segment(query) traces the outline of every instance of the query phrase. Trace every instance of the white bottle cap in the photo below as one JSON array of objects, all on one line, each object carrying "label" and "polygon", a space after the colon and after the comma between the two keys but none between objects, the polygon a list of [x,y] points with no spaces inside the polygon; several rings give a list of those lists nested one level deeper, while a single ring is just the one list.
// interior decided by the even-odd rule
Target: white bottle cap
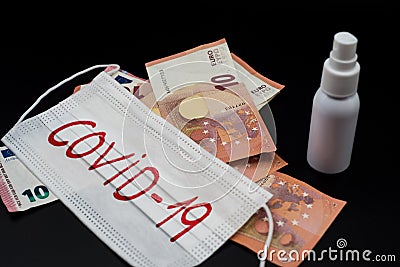
[{"label": "white bottle cap", "polygon": [[347,32],[339,32],[334,35],[333,47],[329,58],[324,63],[321,81],[321,89],[327,94],[331,96],[341,98],[353,95],[357,92],[358,82],[360,69],[360,65],[358,64],[356,51],[358,39],[355,36]]}]

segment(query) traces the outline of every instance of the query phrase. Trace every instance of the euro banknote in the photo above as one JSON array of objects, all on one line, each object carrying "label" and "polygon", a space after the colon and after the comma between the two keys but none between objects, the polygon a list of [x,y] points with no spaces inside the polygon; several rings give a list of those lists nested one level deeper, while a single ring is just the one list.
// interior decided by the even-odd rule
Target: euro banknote
[{"label": "euro banknote", "polygon": [[256,182],[258,182],[267,176],[271,173],[275,172],[289,164],[276,153],[273,154],[273,159],[271,164],[271,158],[269,158],[272,154],[267,153],[249,157],[248,159],[242,159],[227,163],[231,166],[236,169],[250,179]]},{"label": "euro banknote", "polygon": [[[230,52],[239,77],[245,85],[248,92],[253,100],[256,107],[259,110],[273,99],[285,86],[284,85],[274,81],[259,73],[246,62],[236,54]],[[156,98],[149,82],[147,79],[141,78],[125,70],[120,70],[111,75],[129,91],[134,94],[137,98],[142,100],[148,107],[157,109],[156,102]],[[105,69],[106,71],[116,68],[112,66]],[[75,88],[75,91],[80,90],[81,84]]]},{"label": "euro banknote", "polygon": [[232,57],[234,62],[234,65],[237,70],[240,80],[242,80],[245,85],[257,108],[259,110],[267,104],[282,90],[285,86],[274,81],[261,74],[258,72],[237,55],[231,52]]},{"label": "euro banknote", "polygon": [[[277,265],[280,266],[290,267],[297,266],[307,258],[314,247],[344,207],[347,202],[332,197],[325,194],[313,187],[291,176],[278,171],[271,174],[261,181],[261,185],[269,190],[273,195],[273,197],[267,204],[273,216],[274,229],[272,242],[267,253],[267,259]],[[230,239],[244,246],[257,253],[264,248],[264,244],[269,230],[269,222],[264,210],[260,209],[257,213],[252,216],[240,230]]]},{"label": "euro banknote", "polygon": [[221,39],[214,42],[202,45],[179,53],[146,63],[146,67],[151,85],[156,99],[161,116],[222,161],[228,162],[246,158],[263,153],[276,152],[276,147],[264,122],[243,82],[239,78],[234,62],[225,39]]},{"label": "euro banknote", "polygon": [[22,164],[12,151],[5,146],[0,146],[0,196],[4,204],[9,212],[13,212],[24,211],[34,207],[49,203],[57,199],[57,198],[45,185],[41,183],[39,179]]}]

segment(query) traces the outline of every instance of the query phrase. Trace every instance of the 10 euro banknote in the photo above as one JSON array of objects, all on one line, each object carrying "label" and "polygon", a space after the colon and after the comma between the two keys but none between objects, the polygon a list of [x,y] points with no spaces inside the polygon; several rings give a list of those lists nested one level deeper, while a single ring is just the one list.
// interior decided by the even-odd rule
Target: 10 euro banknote
[{"label": "10 euro banknote", "polygon": [[161,116],[222,161],[227,162],[238,160],[263,153],[270,153],[276,151],[276,147],[270,134],[245,84],[241,81],[225,38],[217,41],[203,45],[169,56],[146,63],[146,67],[151,85],[160,111]]},{"label": "10 euro banknote", "polygon": [[0,146],[0,196],[8,211],[11,212],[23,211],[33,207],[39,206],[53,201],[57,199],[55,195],[43,184],[39,181],[35,175],[23,165],[10,149],[5,146]]},{"label": "10 euro banknote", "polygon": [[[262,186],[268,189],[273,194],[273,198],[269,200],[267,204],[273,216],[274,229],[272,241],[267,254],[267,259],[275,264],[280,266],[291,267],[297,266],[307,259],[312,250],[346,204],[346,202],[332,197],[325,194],[313,187],[289,175],[279,172],[275,172],[266,177],[262,182]],[[269,222],[264,210],[260,209],[257,213],[252,216],[240,230],[230,239],[244,246],[257,253],[264,248],[264,244],[269,230]]]}]

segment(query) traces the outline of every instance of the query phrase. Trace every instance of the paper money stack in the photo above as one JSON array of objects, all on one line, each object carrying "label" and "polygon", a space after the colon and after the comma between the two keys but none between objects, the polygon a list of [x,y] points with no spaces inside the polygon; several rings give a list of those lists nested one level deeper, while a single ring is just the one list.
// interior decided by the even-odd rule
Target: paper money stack
[{"label": "paper money stack", "polygon": [[[244,176],[256,182],[274,194],[273,199],[267,203],[273,215],[274,230],[272,243],[269,250],[268,260],[280,266],[297,266],[305,259],[302,253],[312,249],[347,202],[333,198],[298,180],[279,171],[288,164],[276,153],[277,149],[259,111],[285,87],[267,78],[256,71],[240,58],[229,50],[226,40],[222,39],[177,54],[153,61],[145,64],[149,79],[140,78],[124,70],[119,70],[111,76],[146,105],[149,109],[175,126],[194,141],[216,157],[242,172]],[[4,146],[0,158],[0,195],[9,212],[21,211],[56,200],[56,199],[34,175],[25,175],[29,171],[21,164],[17,165],[18,159]],[[260,209],[230,240],[245,246],[256,253],[263,248],[269,229],[268,219],[264,211]],[[74,93],[82,89],[85,85],[74,88]]]}]

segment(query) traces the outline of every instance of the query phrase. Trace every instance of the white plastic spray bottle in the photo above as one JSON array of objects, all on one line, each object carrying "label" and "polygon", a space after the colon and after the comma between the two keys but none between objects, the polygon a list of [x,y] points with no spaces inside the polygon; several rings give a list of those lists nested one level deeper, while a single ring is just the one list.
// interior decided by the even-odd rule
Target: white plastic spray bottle
[{"label": "white plastic spray bottle", "polygon": [[313,102],[308,144],[307,156],[307,160],[310,166],[320,172],[332,174],[341,172],[348,168],[350,164],[351,157],[360,105],[360,101],[357,91],[360,68],[357,58],[356,49],[358,40],[355,36],[347,32],[337,32],[334,37],[333,48],[328,59],[324,63],[320,86],[314,97]]}]

